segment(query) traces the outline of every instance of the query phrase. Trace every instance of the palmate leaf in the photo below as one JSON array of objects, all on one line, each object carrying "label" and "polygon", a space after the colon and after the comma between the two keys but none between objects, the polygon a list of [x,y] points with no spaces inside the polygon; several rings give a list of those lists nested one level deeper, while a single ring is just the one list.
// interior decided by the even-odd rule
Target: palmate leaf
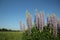
[{"label": "palmate leaf", "polygon": [[[35,26],[31,29],[31,35],[28,35],[28,29],[27,32],[25,32],[22,39],[27,40],[59,40],[60,38],[60,31],[59,34],[57,37],[54,37],[52,33],[52,28],[51,30],[48,26],[44,26],[44,28],[43,32],[40,32],[40,30],[37,30]],[[51,32],[50,33],[50,31],[51,31]]]}]

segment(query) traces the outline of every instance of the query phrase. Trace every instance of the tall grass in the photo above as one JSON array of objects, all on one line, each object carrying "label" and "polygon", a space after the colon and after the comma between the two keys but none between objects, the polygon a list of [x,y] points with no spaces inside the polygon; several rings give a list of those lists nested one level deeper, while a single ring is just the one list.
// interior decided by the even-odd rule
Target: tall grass
[{"label": "tall grass", "polygon": [[6,32],[0,32],[0,40],[21,40],[22,38],[22,33],[20,32],[8,32],[4,31]]}]

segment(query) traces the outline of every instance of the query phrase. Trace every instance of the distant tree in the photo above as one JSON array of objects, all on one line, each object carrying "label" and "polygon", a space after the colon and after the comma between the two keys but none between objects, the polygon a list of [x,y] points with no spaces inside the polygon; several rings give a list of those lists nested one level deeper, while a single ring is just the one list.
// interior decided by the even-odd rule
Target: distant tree
[{"label": "distant tree", "polygon": [[3,28],[2,31],[8,31],[8,29]]}]

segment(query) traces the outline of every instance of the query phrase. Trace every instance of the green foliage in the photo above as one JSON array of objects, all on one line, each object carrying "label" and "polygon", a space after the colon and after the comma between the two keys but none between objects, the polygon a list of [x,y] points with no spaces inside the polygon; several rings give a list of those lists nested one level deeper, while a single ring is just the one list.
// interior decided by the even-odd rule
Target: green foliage
[{"label": "green foliage", "polygon": [[[24,33],[23,34],[22,40],[59,40],[60,39],[60,35],[59,37],[60,33],[57,37],[55,37],[53,36],[52,29],[48,28],[50,27],[45,26],[43,32],[40,32],[40,30],[37,30],[35,27],[35,25],[31,30],[32,34],[31,32],[31,35],[28,35],[28,30]],[[50,31],[51,31],[51,32],[50,33]]]}]

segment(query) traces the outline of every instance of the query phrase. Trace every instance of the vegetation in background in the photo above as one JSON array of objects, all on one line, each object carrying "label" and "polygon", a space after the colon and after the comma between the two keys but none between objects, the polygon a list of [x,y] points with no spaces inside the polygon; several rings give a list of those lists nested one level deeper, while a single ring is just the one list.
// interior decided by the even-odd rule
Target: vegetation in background
[{"label": "vegetation in background", "polygon": [[21,30],[14,30],[3,28],[1,29],[0,30],[1,31],[8,31],[15,32],[19,32]]},{"label": "vegetation in background", "polygon": [[22,32],[17,32],[5,31],[0,31],[0,40],[22,40]]},{"label": "vegetation in background", "polygon": [[0,30],[0,40],[22,40],[22,32],[19,31],[21,30],[12,30],[3,28],[1,29]]}]

